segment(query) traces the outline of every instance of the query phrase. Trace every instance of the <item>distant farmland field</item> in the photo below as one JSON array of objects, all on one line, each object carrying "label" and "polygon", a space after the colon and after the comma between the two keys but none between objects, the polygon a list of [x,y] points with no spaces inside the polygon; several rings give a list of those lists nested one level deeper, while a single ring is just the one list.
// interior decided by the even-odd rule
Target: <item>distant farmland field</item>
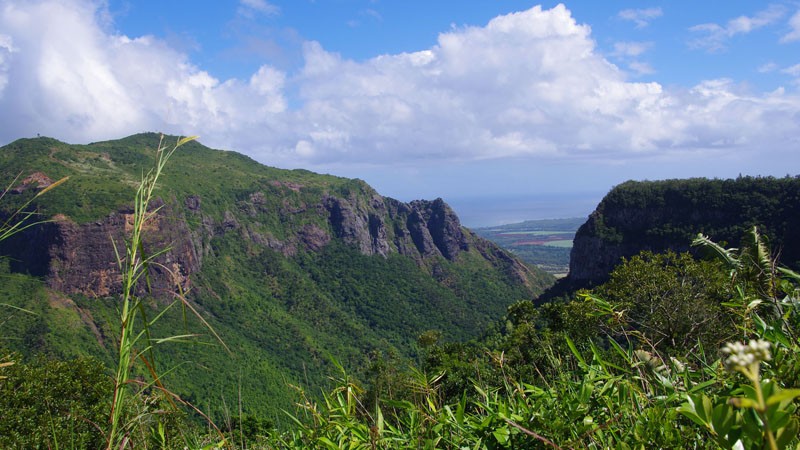
[{"label": "distant farmland field", "polygon": [[536,220],[512,224],[491,227],[477,228],[473,229],[477,234],[489,240],[514,253],[527,263],[539,267],[548,272],[557,276],[564,276],[568,273],[570,253],[575,233],[585,219],[581,218]]}]

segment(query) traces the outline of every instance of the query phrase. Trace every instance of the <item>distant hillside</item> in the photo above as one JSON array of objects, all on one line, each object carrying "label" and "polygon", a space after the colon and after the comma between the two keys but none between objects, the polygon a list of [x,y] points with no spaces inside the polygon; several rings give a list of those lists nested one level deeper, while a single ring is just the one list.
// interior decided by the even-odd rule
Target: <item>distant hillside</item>
[{"label": "distant hillside", "polygon": [[[381,196],[363,181],[267,167],[237,153],[213,150],[191,142],[174,155],[161,179],[159,216],[147,227],[146,252],[169,248],[149,274],[154,305],[164,304],[176,282],[188,293],[191,303],[223,338],[234,354],[226,354],[209,335],[201,341],[210,345],[166,345],[158,352],[161,366],[176,368],[167,375],[167,384],[189,399],[226,399],[228,407],[242,400],[245,411],[270,415],[292,403],[287,383],[301,384],[314,391],[326,381],[332,356],[349,368],[367,368],[380,354],[389,352],[408,358],[416,357],[416,337],[428,330],[439,330],[446,339],[463,340],[475,337],[514,302],[535,297],[554,281],[550,275],[527,267],[511,254],[460,226],[459,219],[442,199],[405,203]],[[0,286],[0,302],[32,312],[10,309],[4,312],[3,347],[26,355],[45,353],[61,357],[90,353],[108,361],[116,336],[114,319],[120,280],[111,241],[122,242],[130,216],[134,190],[144,170],[150,167],[159,136],[151,133],[87,145],[70,145],[48,138],[24,139],[0,148],[0,182],[6,187],[17,174],[21,178],[1,202],[4,215],[53,181],[69,175],[69,181],[36,200],[40,217],[53,220],[2,244],[0,255],[9,255],[0,266],[4,282]],[[196,320],[185,323],[183,312],[175,308],[153,331],[167,337],[178,332],[209,334]]]},{"label": "distant hillside", "polygon": [[569,269],[569,260],[574,236],[580,225],[586,221],[582,218],[531,220],[518,223],[490,227],[474,228],[473,231],[480,236],[491,241],[512,252],[528,264],[534,265],[556,276],[565,276]]},{"label": "distant hillside", "polygon": [[630,257],[644,250],[660,252],[670,249],[678,252],[688,250],[692,239],[699,233],[708,235],[717,242],[737,243],[748,229],[756,224],[764,235],[771,239],[771,247],[779,252],[782,263],[790,267],[800,267],[800,236],[796,226],[800,221],[800,177],[773,178],[769,177],[742,177],[735,179],[720,180],[696,179],[636,182],[632,181],[621,184],[609,192],[577,232],[571,254],[569,282],[579,286],[602,283],[623,257]]}]

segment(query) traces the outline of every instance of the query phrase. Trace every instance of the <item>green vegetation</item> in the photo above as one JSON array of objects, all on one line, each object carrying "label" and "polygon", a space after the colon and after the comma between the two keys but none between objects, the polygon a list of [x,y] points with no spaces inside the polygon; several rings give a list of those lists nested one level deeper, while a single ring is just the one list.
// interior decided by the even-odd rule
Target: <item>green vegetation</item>
[{"label": "green vegetation", "polygon": [[612,274],[608,282],[594,290],[598,296],[614,303],[618,309],[624,310],[627,319],[649,343],[657,349],[668,353],[677,349],[719,348],[722,343],[737,336],[735,315],[723,305],[732,294],[728,277],[716,261],[696,261],[688,253],[676,254],[670,251],[663,254],[655,254],[645,251],[620,265]]},{"label": "green vegetation", "polygon": [[[332,449],[455,448],[487,449],[516,448],[798,448],[800,385],[800,274],[780,266],[762,232],[751,226],[737,250],[699,234],[692,243],[710,258],[702,261],[687,253],[646,251],[625,259],[604,284],[570,298],[537,306],[529,297],[530,290],[545,287],[521,284],[513,264],[501,265],[477,251],[463,251],[455,261],[438,256],[418,261],[396,253],[368,255],[337,238],[314,250],[257,245],[235,233],[218,232],[196,242],[205,248],[204,263],[188,295],[178,276],[172,277],[176,298],[166,297],[146,288],[160,273],[173,271],[157,258],[169,250],[150,247],[146,236],[158,233],[156,212],[191,196],[187,178],[173,185],[156,182],[170,153],[160,153],[153,171],[141,178],[126,241],[117,252],[123,297],[100,298],[52,291],[38,277],[13,271],[12,261],[2,261],[0,301],[5,308],[0,383],[0,444],[5,448],[319,448]],[[363,207],[372,191],[362,182],[326,178],[298,171],[294,182],[237,178],[217,189],[233,195],[234,202],[212,192],[201,197],[212,213],[190,222],[191,233],[209,227],[209,217],[222,226],[289,242],[299,226],[327,226],[311,205],[332,191]],[[55,208],[24,188],[12,202]],[[90,174],[98,171],[77,153],[61,159]],[[228,159],[233,171],[249,169],[240,156],[210,153],[207,157]],[[252,201],[255,187],[281,190],[283,195]],[[124,152],[114,165],[139,164],[135,152]],[[156,186],[169,201],[151,206]],[[81,208],[75,214],[98,212],[100,207]]]},{"label": "green vegetation", "polygon": [[[13,211],[27,203],[40,219],[60,215],[68,218],[29,230],[24,237],[0,244],[0,252],[14,256],[1,262],[2,345],[18,364],[29,364],[40,354],[56,361],[89,355],[113,368],[123,377],[114,386],[122,394],[115,403],[116,430],[104,430],[110,442],[133,432],[123,425],[151,410],[138,404],[152,394],[162,396],[172,416],[179,398],[203,411],[227,429],[239,427],[230,417],[240,416],[254,427],[287,427],[291,420],[281,411],[293,409],[294,398],[288,385],[303,385],[315,393],[330,386],[331,358],[336,358],[351,372],[364,378],[375,360],[387,354],[404,361],[420,358],[415,337],[431,329],[455,341],[474,338],[512,303],[536,295],[552,281],[546,276],[522,280],[506,267],[482,257],[475,243],[452,261],[436,255],[419,261],[392,250],[386,255],[366,255],[336,236],[323,205],[328,197],[339,196],[358,208],[367,208],[376,193],[362,181],[266,167],[235,153],[214,151],[194,142],[182,142],[156,180],[150,180],[151,210],[130,201],[159,147],[159,135],[143,134],[112,142],[75,146],[44,138],[18,141],[0,150],[2,180],[14,181],[17,169],[23,174],[2,204],[3,211]],[[110,291],[99,298],[92,287],[67,294],[52,288],[52,270],[65,270],[47,259],[53,239],[74,238],[79,226],[102,230],[115,220],[142,226],[142,239],[107,232],[74,251],[94,257],[100,246],[110,247],[113,239],[127,280],[137,279],[139,287],[123,290],[131,296],[128,305]],[[166,294],[158,280],[184,274],[173,265],[178,249],[203,260],[199,270],[176,290],[170,280]],[[305,248],[301,232],[309,229],[332,239],[317,249]],[[127,354],[119,352],[120,319],[139,328],[121,339],[134,345]],[[56,176],[70,176],[67,189],[53,189],[41,196],[43,185]],[[109,265],[109,271],[89,273],[86,284],[102,276],[113,280],[120,269]],[[190,250],[174,248],[176,237],[190,236]],[[162,346],[177,336],[186,336],[189,343]],[[136,432],[148,435],[153,416]],[[182,407],[183,414],[198,418],[192,407]],[[230,353],[219,343],[212,330],[221,336]],[[395,224],[388,222],[387,233],[391,239]],[[142,213],[154,218],[136,222]],[[28,261],[39,253],[44,261]],[[158,220],[162,228],[147,225]]]},{"label": "green vegetation", "polygon": [[0,447],[8,449],[57,448],[103,448],[106,443],[104,436],[98,429],[107,423],[110,400],[112,395],[112,382],[104,366],[94,360],[82,358],[61,361],[39,358],[27,363],[17,363],[1,369],[5,379],[0,380]]},{"label": "green vegetation", "polygon": [[[342,373],[335,388],[320,402],[304,399],[293,430],[263,437],[266,447],[295,448],[650,448],[795,448],[798,444],[800,364],[796,337],[800,327],[800,274],[777,268],[773,260],[747,260],[728,251],[733,266],[694,260],[687,254],[643,255],[621,265],[610,284],[568,303],[537,308],[527,301],[510,307],[507,317],[485,340],[467,345],[448,343],[429,346],[423,367],[392,375],[395,384],[375,403],[354,380]],[[689,328],[701,321],[708,329],[683,342],[664,340],[654,327],[664,323],[663,317],[638,318],[625,298],[605,300],[599,294],[619,295],[636,282],[641,270],[656,273],[640,280],[644,288],[652,281],[677,287],[703,281],[695,295],[701,306],[716,306],[727,319],[745,319],[736,326],[715,327],[707,322],[714,311],[695,318],[690,310],[671,318]],[[707,344],[703,342],[723,342],[736,334],[748,343]],[[763,297],[763,286],[779,286],[772,297]],[[741,255],[754,254],[753,247],[746,245]],[[688,298],[676,291],[676,302]]]},{"label": "green vegetation", "polygon": [[[795,224],[798,218],[797,211],[800,204],[800,177],[788,177],[783,178],[763,177],[740,177],[736,179],[695,179],[635,182],[631,181],[620,184],[610,191],[600,203],[592,217],[593,234],[609,242],[615,242],[626,248],[646,248],[658,251],[666,249],[685,250],[696,232],[705,233],[722,242],[735,242],[755,225],[771,239],[771,246],[781,253],[782,261],[789,267],[798,267],[800,263],[800,242],[796,238]],[[676,249],[677,244],[683,249]]]}]

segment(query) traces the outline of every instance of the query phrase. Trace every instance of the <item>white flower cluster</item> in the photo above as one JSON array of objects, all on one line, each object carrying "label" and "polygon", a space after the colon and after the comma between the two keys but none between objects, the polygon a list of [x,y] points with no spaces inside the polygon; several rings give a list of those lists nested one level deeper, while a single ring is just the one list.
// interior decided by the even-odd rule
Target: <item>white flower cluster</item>
[{"label": "white flower cluster", "polygon": [[723,348],[722,352],[730,356],[725,360],[725,365],[729,368],[735,370],[740,368],[744,369],[749,368],[752,364],[770,360],[771,359],[770,348],[770,343],[763,340],[754,340],[745,345],[740,342],[727,343]]}]

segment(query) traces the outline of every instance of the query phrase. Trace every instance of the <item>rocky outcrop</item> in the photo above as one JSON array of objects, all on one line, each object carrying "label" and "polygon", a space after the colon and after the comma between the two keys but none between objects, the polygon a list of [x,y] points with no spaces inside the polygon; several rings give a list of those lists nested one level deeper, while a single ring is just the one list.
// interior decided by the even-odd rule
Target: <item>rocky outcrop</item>
[{"label": "rocky outcrop", "polygon": [[393,251],[419,259],[441,256],[449,260],[454,260],[460,252],[468,249],[469,245],[457,216],[449,206],[440,198],[432,201],[418,200],[407,203],[373,194],[367,203],[334,197],[328,197],[323,201],[329,213],[330,223],[335,235],[351,245],[357,246],[363,254],[372,255],[377,254],[385,256]]},{"label": "rocky outcrop", "polygon": [[323,203],[329,214],[329,221],[335,235],[346,243],[357,247],[361,253],[368,255],[378,254],[386,256],[390,250],[384,218],[386,211],[385,204],[380,196],[373,194],[366,205],[356,197],[349,199],[329,196],[323,199]]},{"label": "rocky outcrop", "polygon": [[[125,239],[132,226],[132,211],[123,209],[99,221],[78,225],[69,218],[62,215],[55,216],[52,221],[31,229],[9,241],[2,250],[10,256],[12,270],[43,277],[51,289],[67,293],[81,294],[90,297],[104,297],[118,294],[121,289],[121,278],[117,260],[117,250],[123,259],[125,255]],[[193,238],[196,234],[190,231],[183,220],[169,206],[157,204],[153,207],[161,207],[157,215],[146,225],[144,253],[168,249],[149,266],[150,287],[157,291],[172,291],[176,284],[186,291],[190,286],[190,274],[200,271],[203,255],[201,245],[196,245]]]},{"label": "rocky outcrop", "polygon": [[449,260],[454,260],[460,252],[468,250],[469,246],[459,220],[455,213],[440,197],[433,201],[416,200],[409,204],[410,214],[405,217],[408,230],[417,249],[422,256],[440,255]]}]

